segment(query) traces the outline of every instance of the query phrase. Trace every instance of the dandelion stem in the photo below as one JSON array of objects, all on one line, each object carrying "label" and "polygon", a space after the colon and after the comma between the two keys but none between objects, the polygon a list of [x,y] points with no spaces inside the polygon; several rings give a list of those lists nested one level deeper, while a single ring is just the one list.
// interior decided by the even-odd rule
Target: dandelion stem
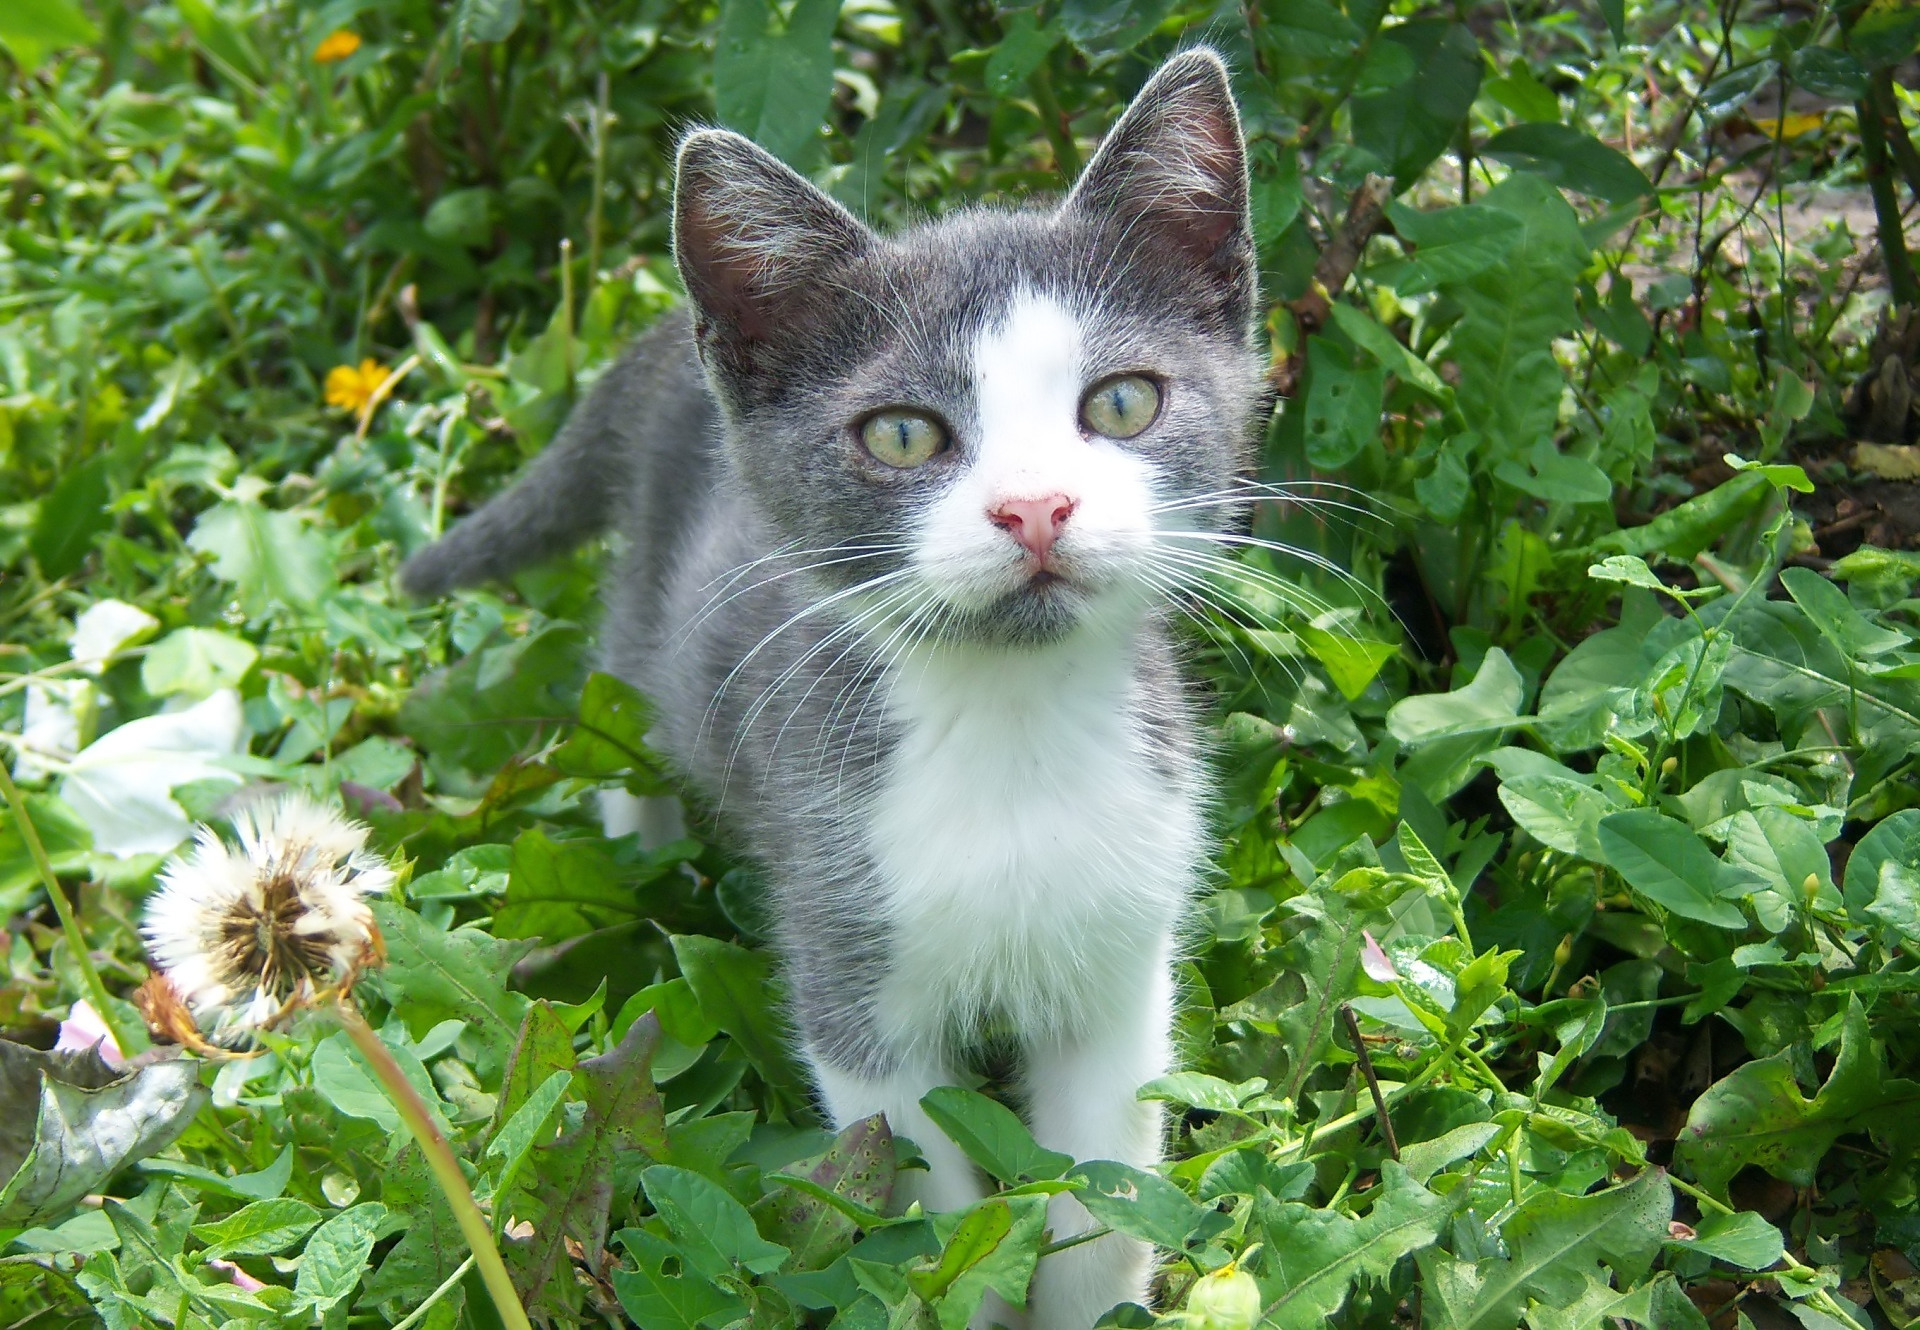
[{"label": "dandelion stem", "polygon": [[15,819],[66,937],[74,963],[78,967],[91,1002],[114,1043],[123,1055],[130,1056],[136,1049],[121,1026],[99,973],[93,962],[85,936],[62,889],[22,797],[4,761],[0,761],[0,791]]},{"label": "dandelion stem", "polygon": [[334,1017],[368,1062],[423,1154],[452,1211],[507,1330],[531,1330],[530,1323],[511,1282],[487,1222],[475,1200],[449,1144],[425,1104],[388,1049],[350,1000],[343,997],[333,1004]]}]

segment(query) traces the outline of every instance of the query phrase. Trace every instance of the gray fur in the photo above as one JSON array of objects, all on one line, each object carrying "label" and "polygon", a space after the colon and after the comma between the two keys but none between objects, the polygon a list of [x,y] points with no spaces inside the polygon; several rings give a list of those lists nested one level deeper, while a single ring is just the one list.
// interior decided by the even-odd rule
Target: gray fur
[{"label": "gray fur", "polygon": [[[1239,131],[1218,57],[1202,50],[1174,58],[1128,113],[1067,201],[1052,210],[969,210],[884,240],[746,140],[714,130],[691,134],[680,151],[674,243],[695,312],[666,320],[601,380],[551,449],[518,484],[405,567],[404,586],[423,596],[496,577],[610,527],[626,539],[606,586],[603,666],[649,693],[659,708],[654,739],[767,872],[775,890],[778,937],[799,1034],[831,1064],[878,1075],[891,1055],[873,1036],[871,998],[888,966],[888,940],[869,903],[877,891],[858,816],[890,747],[879,645],[842,627],[848,589],[900,566],[909,520],[966,457],[973,337],[1020,287],[1060,294],[1093,314],[1093,341],[1164,367],[1172,383],[1163,421],[1142,438],[1173,496],[1217,494],[1245,467],[1261,394],[1254,338],[1255,277]],[[1171,784],[1199,780],[1191,704],[1171,640],[1155,618],[1134,645],[1139,716]],[[891,471],[863,453],[848,425],[874,409],[905,402],[935,409],[954,427],[954,454],[912,471]],[[1071,626],[1072,598],[1035,592],[921,627],[936,639],[999,643],[1014,651]]]}]

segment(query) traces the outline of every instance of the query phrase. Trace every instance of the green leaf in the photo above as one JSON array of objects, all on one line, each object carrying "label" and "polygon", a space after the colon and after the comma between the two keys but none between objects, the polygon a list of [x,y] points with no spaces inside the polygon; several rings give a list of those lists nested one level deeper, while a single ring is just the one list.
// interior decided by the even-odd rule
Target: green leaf
[{"label": "green leaf", "polygon": [[779,1268],[790,1254],[787,1248],[761,1238],[747,1209],[716,1183],[690,1170],[669,1165],[654,1165],[640,1175],[645,1192],[692,1265],[710,1279],[733,1274],[736,1265],[756,1274],[768,1274]]},{"label": "green leaf", "polygon": [[462,43],[491,43],[503,41],[517,29],[522,19],[522,0],[459,0],[454,20],[457,38]]},{"label": "green leaf", "polygon": [[1246,1100],[1266,1088],[1266,1082],[1259,1078],[1236,1085],[1204,1073],[1183,1070],[1163,1076],[1140,1088],[1137,1097],[1143,1100],[1164,1100],[1216,1112],[1233,1112]]},{"label": "green leaf", "polygon": [[1870,1033],[1866,1012],[1857,997],[1848,997],[1839,1050],[1831,1075],[1813,1098],[1804,1097],[1796,1081],[1790,1049],[1743,1065],[1710,1087],[1694,1102],[1676,1148],[1676,1161],[1690,1168],[1703,1185],[1718,1194],[1741,1168],[1752,1164],[1798,1186],[1812,1186],[1817,1165],[1840,1136],[1854,1132],[1884,1130],[1920,1109],[1920,1083],[1888,1076]]},{"label": "green leaf", "polygon": [[671,940],[675,956],[707,1019],[731,1037],[764,1076],[799,1099],[805,1095],[805,1079],[792,1060],[778,1017],[780,993],[772,957],[716,938],[699,935],[675,935]]},{"label": "green leaf", "polygon": [[194,699],[203,698],[220,689],[237,687],[259,657],[259,650],[247,641],[213,629],[190,627],[178,629],[151,647],[141,665],[141,685],[155,698],[181,694]]},{"label": "green leaf", "polygon": [[1076,1195],[1094,1219],[1111,1228],[1179,1253],[1185,1248],[1191,1235],[1217,1217],[1217,1211],[1194,1201],[1178,1186],[1162,1176],[1121,1163],[1102,1160],[1074,1165],[1067,1179],[1085,1183]]},{"label": "green leaf", "polygon": [[944,1246],[938,1260],[931,1268],[911,1270],[908,1275],[909,1284],[922,1299],[931,1303],[942,1297],[961,1275],[991,1255],[1012,1230],[1012,1208],[1006,1200],[996,1198],[978,1205],[967,1212]]},{"label": "green leaf", "polygon": [[1629,555],[1611,555],[1588,567],[1588,576],[1595,580],[1641,587],[1668,595],[1676,594],[1652,570],[1642,558]]},{"label": "green leaf", "polygon": [[410,910],[377,900],[371,906],[385,942],[389,964],[378,972],[380,984],[394,1004],[416,1019],[452,1017],[466,1022],[483,1050],[483,1062],[496,1069],[504,1064],[512,1048],[529,999],[506,988],[513,965],[529,951],[529,943],[498,940],[476,928],[464,927],[442,932]]},{"label": "green leaf", "polygon": [[1130,50],[1153,32],[1175,7],[1176,0],[1063,0],[1058,17],[1061,29],[1080,50],[1091,56],[1111,55]]},{"label": "green leaf", "polygon": [[363,1202],[334,1216],[313,1233],[302,1252],[294,1291],[322,1312],[349,1295],[358,1287],[374,1243],[388,1222],[390,1211],[379,1202]]},{"label": "green leaf", "polygon": [[1421,1259],[1434,1325],[1451,1330],[1513,1330],[1530,1300],[1562,1307],[1579,1297],[1592,1281],[1604,1282],[1603,1262],[1624,1286],[1642,1279],[1667,1238],[1673,1191],[1663,1171],[1649,1167],[1629,1184],[1592,1195],[1576,1196],[1541,1188],[1533,1192],[1500,1232],[1510,1256],[1468,1262],[1434,1252]]},{"label": "green leaf", "polygon": [[1519,222],[1521,231],[1497,265],[1446,288],[1461,302],[1463,313],[1449,344],[1460,374],[1456,397],[1468,427],[1479,432],[1495,461],[1528,456],[1538,442],[1554,435],[1565,375],[1554,353],[1554,342],[1579,325],[1574,293],[1589,252],[1573,210],[1558,192],[1536,175],[1517,171],[1483,197],[1480,205],[1505,212]]},{"label": "green leaf", "polygon": [[622,1307],[637,1325],[653,1330],[694,1330],[698,1326],[720,1327],[735,1322],[746,1308],[741,1299],[714,1286],[710,1281],[682,1270],[683,1255],[675,1245],[640,1229],[623,1229],[616,1238],[635,1257],[636,1270],[615,1267],[610,1278]]},{"label": "green leaf", "polygon": [[1561,123],[1530,123],[1507,128],[1494,135],[1480,150],[1485,155],[1520,170],[1532,172],[1554,184],[1619,205],[1655,193],[1652,183],[1628,157],[1585,132]]},{"label": "green leaf", "polygon": [[1263,1207],[1262,1220],[1266,1242],[1258,1278],[1266,1305],[1261,1324],[1279,1330],[1319,1330],[1345,1304],[1352,1284],[1358,1278],[1385,1278],[1403,1256],[1434,1244],[1454,1205],[1414,1182],[1401,1165],[1390,1160],[1381,1166],[1382,1187],[1367,1214],[1358,1218],[1289,1201]]},{"label": "green leaf", "polygon": [[1409,696],[1394,704],[1387,714],[1387,730],[1404,744],[1413,748],[1443,738],[1501,732],[1511,728],[1519,721],[1519,709],[1524,697],[1524,680],[1501,648],[1490,648],[1474,678],[1466,686],[1446,694]]},{"label": "green leaf", "polygon": [[1327,671],[1329,677],[1344,697],[1351,701],[1361,697],[1386,663],[1399,653],[1393,644],[1362,639],[1345,632],[1333,632],[1311,625],[1301,625],[1295,634]]},{"label": "green leaf", "polygon": [[1545,846],[1600,864],[1607,861],[1599,835],[1600,820],[1619,810],[1617,804],[1599,789],[1574,779],[1547,774],[1525,774],[1502,780],[1497,796],[1517,824]]},{"label": "green leaf", "polygon": [[1635,890],[1676,915],[1734,930],[1745,926],[1745,915],[1724,897],[1742,893],[1743,881],[1728,873],[1694,831],[1685,824],[1651,809],[1637,809],[1610,815],[1599,823],[1599,842],[1607,863]]},{"label": "green leaf", "polygon": [[[110,496],[106,455],[97,456],[68,471],[40,502],[38,513],[28,545],[44,576],[50,580],[63,577],[77,569],[93,545],[94,537],[112,526],[113,520],[107,508]],[[0,19],[0,39],[5,37],[5,21]],[[36,0],[28,0],[29,10]]]},{"label": "green leaf", "polygon": [[977,1213],[1006,1210],[1009,1225],[1001,1232],[998,1215],[982,1221],[987,1231],[999,1233],[983,1252],[979,1241],[969,1241],[961,1256],[961,1267],[936,1306],[940,1330],[965,1330],[989,1289],[1013,1307],[1024,1307],[1044,1236],[1048,1208],[1045,1196],[994,1197],[969,1212],[961,1227],[966,1227]]},{"label": "green leaf", "polygon": [[1350,111],[1354,144],[1377,159],[1394,177],[1397,192],[1406,190],[1449,145],[1477,96],[1483,68],[1482,53],[1470,30],[1461,24],[1432,20],[1412,20],[1379,30],[1368,62],[1375,73],[1351,99]]},{"label": "green leaf", "polygon": [[0,1223],[23,1228],[62,1216],[80,1198],[99,1189],[119,1170],[168,1146],[184,1132],[208,1096],[199,1084],[197,1060],[162,1061],[125,1073],[108,1068],[92,1050],[79,1054],[45,1052],[0,1040],[0,1181]]},{"label": "green leaf", "polygon": [[255,1202],[216,1222],[194,1226],[190,1231],[208,1247],[208,1258],[223,1258],[238,1255],[270,1255],[283,1251],[301,1239],[321,1222],[321,1212],[306,1202],[291,1197]]},{"label": "green leaf", "polygon": [[1818,629],[1845,657],[1874,656],[1906,647],[1909,641],[1905,634],[1873,623],[1852,604],[1845,593],[1826,578],[1810,569],[1794,566],[1783,569],[1780,574],[1781,583]]},{"label": "green leaf", "polygon": [[1868,73],[1858,60],[1847,52],[1824,46],[1805,46],[1795,52],[1789,62],[1789,69],[1796,84],[1820,96],[1840,98],[1850,102],[1862,99],[1867,93]]},{"label": "green leaf", "polygon": [[766,1204],[771,1238],[792,1250],[794,1270],[819,1270],[850,1243],[858,1227],[873,1228],[893,1196],[896,1174],[894,1140],[883,1115],[875,1115],[842,1129],[825,1153],[765,1177],[787,1191],[770,1195]]},{"label": "green leaf", "polygon": [[47,54],[69,46],[90,44],[98,39],[98,30],[74,0],[8,0],[0,9],[0,44],[6,45],[23,75],[35,72]]},{"label": "green leaf", "polygon": [[[334,1108],[345,1115],[378,1122],[389,1133],[398,1133],[404,1124],[401,1115],[357,1050],[344,1033],[336,1032],[315,1046],[309,1068],[313,1085]],[[447,1130],[443,1107],[429,1075],[413,1051],[382,1035],[384,1042],[443,1130]]]},{"label": "green leaf", "polygon": [[549,759],[556,768],[578,777],[603,778],[632,772],[627,785],[638,794],[661,794],[673,791],[665,759],[647,747],[645,739],[655,719],[650,701],[629,683],[598,670],[587,677],[573,734]]},{"label": "green leaf", "polygon": [[333,557],[328,542],[295,513],[271,510],[255,502],[230,499],[201,515],[186,542],[191,549],[210,558],[215,575],[234,586],[236,595],[249,617],[260,618],[275,610],[314,611],[335,586]]},{"label": "green leaf", "polygon": [[832,40],[842,0],[798,0],[782,25],[770,0],[723,0],[713,68],[715,109],[722,123],[744,134],[790,165],[804,169],[816,154],[833,87],[834,66]]},{"label": "green leaf", "polygon": [[498,1161],[494,1185],[496,1195],[504,1193],[547,1126],[571,1083],[573,1074],[570,1070],[556,1070],[520,1105],[488,1144],[486,1158]]},{"label": "green leaf", "polygon": [[1337,302],[1330,307],[1333,321],[1344,333],[1388,370],[1435,401],[1444,405],[1452,402],[1454,394],[1434,370],[1367,313],[1355,306]]},{"label": "green leaf", "polygon": [[641,917],[643,908],[633,885],[598,840],[554,841],[537,827],[521,833],[513,845],[511,873],[506,898],[494,917],[494,935],[504,938],[538,938],[551,943]]},{"label": "green leaf", "polygon": [[1018,96],[1025,88],[1028,80],[1062,38],[1062,33],[1052,25],[1040,26],[1032,10],[1019,10],[1008,17],[1002,38],[989,57],[984,78],[989,92],[997,97]]},{"label": "green leaf", "polygon": [[1403,244],[1413,248],[1409,258],[1368,268],[1366,275],[1406,296],[1421,294],[1471,278],[1498,266],[1525,235],[1526,223],[1513,213],[1481,203],[1421,212],[1399,203],[1389,204],[1388,213]]},{"label": "green leaf", "polygon": [[566,1289],[553,1287],[555,1278],[565,1280],[575,1246],[587,1262],[597,1264],[602,1257],[615,1189],[615,1160],[627,1151],[656,1161],[668,1153],[664,1106],[651,1076],[651,1061],[660,1039],[659,1023],[648,1014],[634,1021],[619,1044],[606,1054],[580,1061],[575,1071],[574,1090],[585,1106],[577,1123],[551,1142],[536,1139],[528,1172],[533,1187],[517,1203],[517,1213],[534,1227],[534,1237],[515,1246],[509,1259],[517,1287],[522,1289],[531,1316],[549,1316],[568,1305]]},{"label": "green leaf", "polygon": [[1785,1252],[1784,1238],[1779,1228],[1759,1214],[1751,1211],[1739,1211],[1731,1214],[1715,1213],[1706,1215],[1694,1227],[1694,1238],[1673,1243],[1676,1248],[1700,1252],[1725,1263],[1749,1271],[1765,1270],[1780,1261]]},{"label": "green leaf", "polygon": [[1059,1178],[1073,1161],[1070,1156],[1038,1146],[1024,1124],[1010,1109],[976,1091],[947,1085],[932,1090],[919,1102],[930,1118],[976,1164],[1009,1186],[1031,1181]]},{"label": "green leaf", "polygon": [[1600,538],[1589,547],[1593,553],[1618,552],[1645,556],[1659,553],[1676,562],[1689,561],[1747,518],[1774,492],[1771,482],[1760,474],[1742,473],[1707,492],[1669,509],[1642,526],[1623,529]]},{"label": "green leaf", "polygon": [[1379,435],[1386,372],[1377,365],[1358,367],[1346,350],[1328,339],[1315,336],[1308,340],[1307,395],[1303,413],[1307,458],[1319,470],[1337,470],[1353,460]]},{"label": "green leaf", "polygon": [[522,637],[501,644],[482,647],[448,669],[435,672],[420,682],[402,705],[398,718],[402,729],[434,753],[475,772],[494,772],[544,732],[551,732],[576,715],[576,702],[588,647],[586,633],[575,624],[549,620]]}]

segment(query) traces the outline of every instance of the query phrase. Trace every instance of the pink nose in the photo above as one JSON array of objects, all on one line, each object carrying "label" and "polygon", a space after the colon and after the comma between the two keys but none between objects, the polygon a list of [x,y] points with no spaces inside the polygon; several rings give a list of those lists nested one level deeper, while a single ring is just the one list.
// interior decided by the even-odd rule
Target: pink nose
[{"label": "pink nose", "polygon": [[1037,559],[1045,560],[1065,523],[1076,507],[1075,501],[1064,495],[1054,494],[1041,498],[1002,501],[988,511],[989,520],[1006,531]]}]

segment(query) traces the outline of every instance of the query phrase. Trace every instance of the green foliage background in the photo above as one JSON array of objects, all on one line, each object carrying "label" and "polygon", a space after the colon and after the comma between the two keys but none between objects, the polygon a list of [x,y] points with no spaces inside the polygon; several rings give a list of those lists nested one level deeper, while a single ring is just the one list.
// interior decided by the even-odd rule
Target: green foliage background
[{"label": "green foliage background", "polygon": [[[1920,818],[1919,558],[1833,518],[1875,319],[1917,295],[1898,216],[1915,198],[1912,0],[1799,7],[1300,0],[929,0],[605,0],[8,0],[0,166],[0,735],[108,986],[125,995],[144,973],[136,921],[161,855],[104,853],[82,812],[93,736],[237,691],[243,737],[171,791],[181,809],[217,820],[240,779],[342,797],[409,872],[379,914],[391,962],[360,993],[463,1155],[535,1318],[554,1324],[961,1326],[989,1287],[1017,1301],[1045,1243],[1044,1195],[1077,1189],[1100,1222],[1162,1246],[1167,1325],[1196,1277],[1238,1259],[1259,1284],[1263,1325],[1348,1327],[1907,1326],[1920,1316]],[[1172,1106],[1172,1154],[1162,1176],[1042,1152],[989,1093],[941,1091],[929,1111],[1005,1189],[964,1215],[882,1217],[905,1147],[874,1124],[824,1133],[786,1051],[754,877],[696,820],[693,839],[652,852],[599,836],[595,791],[664,789],[641,697],[588,669],[596,552],[430,607],[396,597],[392,568],[535,454],[624,340],[677,300],[664,223],[674,135],[711,118],[748,132],[878,223],[1060,189],[1156,61],[1198,37],[1228,53],[1248,126],[1279,406],[1262,467],[1300,497],[1261,506],[1246,567],[1191,608],[1193,654],[1218,695],[1220,862],[1182,971],[1182,1072],[1144,1090]],[[492,1315],[423,1163],[341,1034],[308,1020],[241,1062],[156,1064],[118,1081],[5,1046],[0,1324],[490,1326]],[[1,1026],[43,1049],[84,986],[14,820],[0,826]],[[1392,181],[1386,226],[1317,307],[1314,268],[1370,174]],[[168,1091],[192,1116],[116,1155],[87,1124]],[[75,618],[108,600],[143,610],[102,661],[73,660]],[[329,372],[366,361],[389,392],[361,413],[326,404]],[[64,1191],[22,1163],[37,1119],[40,1160],[71,1164]]]}]

